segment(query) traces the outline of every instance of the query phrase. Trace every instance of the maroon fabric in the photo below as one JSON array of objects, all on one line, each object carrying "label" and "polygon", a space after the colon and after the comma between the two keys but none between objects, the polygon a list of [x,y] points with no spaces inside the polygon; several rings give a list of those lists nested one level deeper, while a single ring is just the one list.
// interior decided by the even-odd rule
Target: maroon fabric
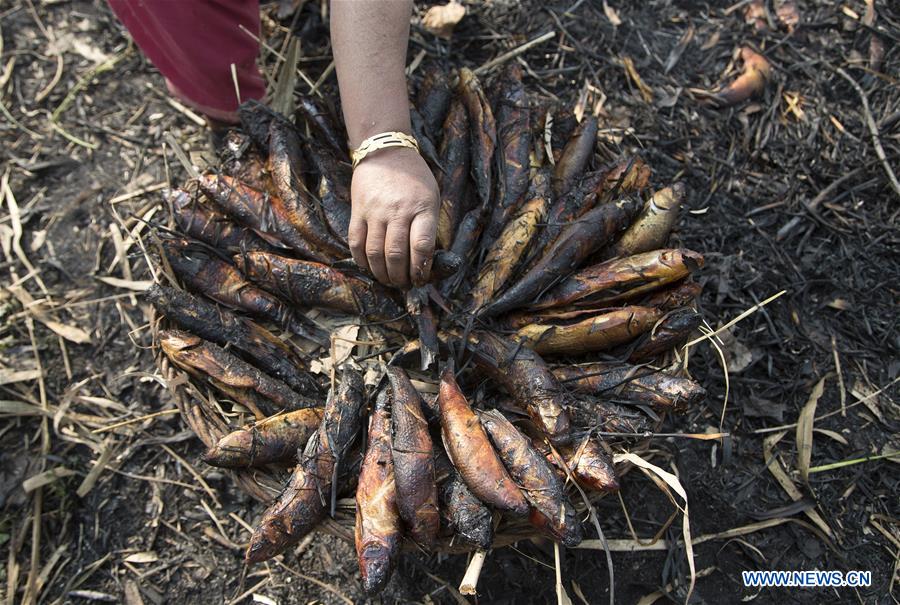
[{"label": "maroon fabric", "polygon": [[266,86],[256,64],[259,46],[256,40],[238,26],[242,26],[258,38],[260,31],[259,0],[107,0],[112,9],[128,30],[135,42],[166,79],[171,92],[199,111],[214,119],[229,122],[237,122],[236,110],[239,104],[231,71],[231,64],[235,65],[241,101],[263,98]]}]

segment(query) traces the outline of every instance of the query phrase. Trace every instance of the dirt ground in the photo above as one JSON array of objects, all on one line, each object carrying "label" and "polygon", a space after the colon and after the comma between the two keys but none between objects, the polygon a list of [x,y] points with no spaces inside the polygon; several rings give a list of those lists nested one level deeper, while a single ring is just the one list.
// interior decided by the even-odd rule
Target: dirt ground
[{"label": "dirt ground", "polygon": [[[794,2],[798,24],[777,0],[748,20],[748,2],[529,1],[472,3],[449,43],[414,27],[410,50],[474,68],[552,29],[555,38],[518,56],[537,99],[573,105],[582,93],[601,110],[601,150],[610,156],[638,151],[654,169],[653,183],[683,179],[690,194],[674,241],[706,254],[701,310],[715,328],[783,290],[784,294],[726,331],[718,351],[707,343],[694,347],[689,370],[710,392],[704,405],[666,423],[669,433],[728,432],[724,442],[661,436],[653,441],[654,463],[677,473],[687,491],[697,576],[694,603],[896,603],[900,594],[900,458],[884,456],[900,449],[898,298],[900,294],[900,184],[900,7],[890,2],[812,0]],[[185,177],[166,136],[202,163],[208,140],[198,118],[170,99],[160,76],[136,49],[100,0],[8,0],[0,4],[0,143],[2,278],[0,294],[0,548],[0,598],[7,602],[260,603],[363,603],[353,548],[340,540],[319,534],[269,565],[244,568],[241,547],[264,507],[236,490],[225,475],[198,462],[201,446],[178,418],[153,364],[141,281],[151,279],[138,237],[164,212],[158,190]],[[621,495],[600,500],[601,526],[613,546],[616,602],[633,603],[658,590],[683,603],[689,575],[679,519],[665,526],[675,507],[648,478],[635,471],[625,477]],[[527,541],[489,553],[479,584],[478,603],[543,603],[556,601],[553,545]],[[406,554],[382,601],[426,603],[465,602],[455,591],[467,564],[463,556]],[[744,589],[741,570],[871,570],[871,588]],[[764,94],[730,108],[713,108],[702,95],[736,76],[733,59],[744,44],[764,53],[773,69]],[[562,552],[561,581],[573,603],[607,603],[611,587],[603,551],[583,549]],[[335,86],[320,2],[307,2],[294,22],[304,41],[301,70],[329,91]],[[796,425],[804,407],[815,420],[808,482],[800,476]],[[276,23],[273,6],[264,6],[266,36],[281,41],[292,18]],[[648,542],[660,531],[661,541],[635,548],[634,534]],[[744,527],[730,536],[707,536]]]}]

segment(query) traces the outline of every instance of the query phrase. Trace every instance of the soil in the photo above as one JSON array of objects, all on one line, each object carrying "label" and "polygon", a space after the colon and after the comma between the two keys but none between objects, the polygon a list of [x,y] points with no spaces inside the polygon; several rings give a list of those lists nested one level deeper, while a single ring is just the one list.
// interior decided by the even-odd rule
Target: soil
[{"label": "soil", "polygon": [[[555,38],[520,55],[528,87],[538,99],[573,106],[582,92],[601,110],[601,155],[639,152],[654,169],[653,183],[684,180],[690,193],[674,241],[706,254],[701,309],[713,329],[783,290],[784,294],[721,334],[720,352],[706,343],[693,347],[688,369],[710,392],[705,404],[665,423],[668,433],[729,432],[724,441],[663,437],[653,439],[654,463],[677,474],[688,493],[693,538],[778,518],[785,522],[728,539],[710,539],[693,548],[698,577],[691,602],[897,603],[900,553],[900,459],[877,456],[900,450],[898,292],[900,281],[899,191],[893,189],[887,172],[900,170],[900,6],[876,2],[872,21],[863,2],[767,2],[759,20],[745,20],[748,2],[529,2],[472,3],[448,43],[413,25],[410,59],[420,52],[474,68],[547,31]],[[202,447],[181,422],[157,376],[149,347],[148,310],[132,281],[152,279],[141,246],[128,238],[162,210],[159,189],[186,176],[167,143],[167,132],[200,164],[208,153],[207,132],[188,111],[171,103],[162,80],[101,1],[13,0],[1,5],[0,170],[4,185],[0,232],[3,253],[0,298],[0,545],[0,594],[8,602],[239,603],[364,602],[352,546],[320,533],[278,561],[247,569],[240,549],[264,507],[236,490],[227,476],[198,462]],[[689,575],[679,517],[665,528],[674,504],[646,477],[634,470],[624,478],[621,494],[603,499],[597,509],[606,538],[630,541],[633,533],[647,540],[661,531],[661,550],[613,551],[615,602],[632,603],[660,589],[684,603]],[[479,582],[477,603],[548,603],[556,600],[553,544],[527,541],[489,553]],[[467,564],[464,556],[407,554],[381,600],[385,602],[450,603]],[[278,22],[274,6],[264,6],[266,36],[280,42],[291,23],[303,36],[303,68],[314,82],[328,68],[330,51],[319,3],[303,3],[298,14]],[[871,570],[871,588],[744,589],[740,572],[755,570]],[[703,94],[737,75],[733,59],[741,46],[752,46],[770,61],[773,73],[762,94],[729,108],[712,107]],[[562,583],[573,602],[606,603],[611,589],[603,551],[582,549],[561,552]],[[810,467],[872,456],[869,460],[800,477],[795,422],[821,379]],[[764,463],[764,438],[783,433],[773,450],[799,492],[797,500],[788,495]],[[56,467],[71,473],[26,494],[22,480]],[[775,10],[794,5],[800,22],[789,30]],[[80,490],[99,459],[103,468],[89,490]],[[817,513],[833,534],[829,539],[809,518]],[[693,35],[678,57],[674,51],[689,30]],[[869,123],[874,124],[884,159],[876,151]],[[334,74],[324,79],[323,90],[334,91]],[[48,329],[48,313],[63,325]],[[627,56],[637,77],[623,67]]]}]

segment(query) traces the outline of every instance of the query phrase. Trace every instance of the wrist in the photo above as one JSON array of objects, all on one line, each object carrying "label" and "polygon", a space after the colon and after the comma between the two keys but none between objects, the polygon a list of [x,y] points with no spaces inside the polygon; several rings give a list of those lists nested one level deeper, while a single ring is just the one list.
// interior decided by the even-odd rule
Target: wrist
[{"label": "wrist", "polygon": [[360,163],[374,155],[380,155],[390,150],[397,149],[402,149],[413,151],[416,155],[420,154],[418,141],[412,136],[398,131],[393,131],[389,132],[382,132],[368,138],[361,142],[359,146],[351,151],[352,168],[356,169]]},{"label": "wrist", "polygon": [[361,143],[370,137],[386,132],[400,132],[412,137],[412,131],[408,101],[404,101],[404,112],[391,112],[374,117],[370,116],[347,126],[349,142],[352,150],[359,147]]}]

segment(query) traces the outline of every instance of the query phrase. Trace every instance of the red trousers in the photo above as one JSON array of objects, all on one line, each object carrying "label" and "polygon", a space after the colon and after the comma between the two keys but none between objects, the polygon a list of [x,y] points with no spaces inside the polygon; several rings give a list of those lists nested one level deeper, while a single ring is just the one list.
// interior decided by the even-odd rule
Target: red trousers
[{"label": "red trousers", "polygon": [[[113,11],[128,30],[135,42],[166,79],[170,91],[194,109],[216,120],[233,123],[237,121],[236,111],[240,102],[250,99],[261,99],[265,93],[265,84],[256,63],[259,47],[257,40],[260,34],[259,0],[107,0]],[[232,72],[233,64],[237,81],[238,92]]]}]

